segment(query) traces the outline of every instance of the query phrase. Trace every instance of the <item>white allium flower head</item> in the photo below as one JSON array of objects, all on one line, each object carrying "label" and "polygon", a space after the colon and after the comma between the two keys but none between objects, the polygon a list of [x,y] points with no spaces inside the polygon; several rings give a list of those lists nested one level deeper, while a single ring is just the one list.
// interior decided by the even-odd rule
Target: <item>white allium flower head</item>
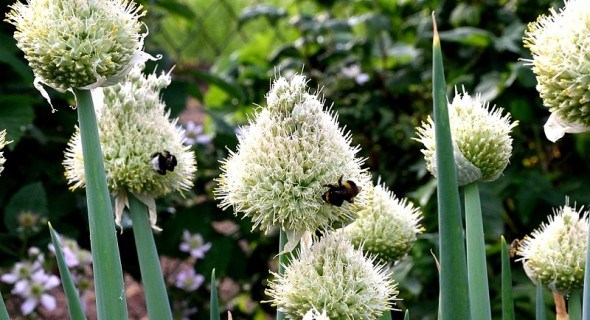
[{"label": "white allium flower head", "polygon": [[138,18],[146,15],[141,6],[127,0],[29,0],[25,3],[17,2],[11,6],[11,10],[7,15],[6,21],[14,25],[16,29],[14,36],[17,41],[17,45],[24,53],[35,75],[34,85],[50,103],[49,98],[41,83],[63,92],[72,88],[87,89],[112,85],[120,81],[130,69],[134,63],[155,58],[142,51],[145,34],[139,34],[142,25]]},{"label": "white allium flower head", "polygon": [[415,207],[405,199],[397,198],[384,184],[380,184],[366,190],[366,200],[356,212],[358,218],[352,223],[344,228],[343,232],[351,239],[356,248],[362,247],[363,251],[376,256],[385,263],[398,260],[409,251],[417,239],[417,235],[424,231],[418,222],[423,218],[420,209]]},{"label": "white allium flower head", "polygon": [[348,238],[340,232],[332,232],[324,236],[309,248],[299,250],[298,255],[286,267],[283,275],[274,274],[275,278],[269,283],[269,287],[265,292],[272,298],[270,302],[289,319],[300,319],[316,307],[322,308],[329,319],[374,320],[390,309],[397,294],[396,285],[391,278],[391,274],[383,264],[375,264],[375,258],[366,255],[360,250],[356,250]]},{"label": "white allium flower head", "polygon": [[[0,150],[4,148],[7,144],[11,143],[13,141],[6,141],[6,130],[2,130],[1,132],[0,130]],[[4,167],[3,166],[6,160],[2,151],[0,151],[0,174],[4,169]]]},{"label": "white allium flower head", "polygon": [[550,109],[551,115],[545,125],[545,132],[548,139],[554,142],[561,138],[565,133],[576,133],[590,130],[590,80],[588,76],[590,72],[590,61],[587,54],[590,49],[590,5],[587,0],[564,0],[565,6],[557,11],[551,7],[549,15],[540,15],[536,21],[529,24],[524,37],[524,45],[530,49],[532,56],[532,60],[525,60],[532,68],[537,80],[537,88],[545,106]]},{"label": "white allium flower head", "polygon": [[[502,115],[504,109],[495,107],[490,108],[489,103],[481,100],[480,93],[473,98],[463,90],[462,94],[456,91],[453,101],[448,105],[451,134],[453,143],[454,155],[457,171],[458,184],[462,186],[477,181],[492,181],[497,179],[506,167],[512,152],[512,139],[509,134],[519,121],[511,122],[510,114]],[[428,170],[436,177],[437,173],[435,154],[435,125],[431,117],[418,129],[418,140],[426,147],[422,151],[425,156]]]},{"label": "white allium flower head", "polygon": [[586,254],[588,231],[588,211],[578,210],[574,207],[570,207],[566,199],[566,205],[554,211],[554,215],[549,217],[549,222],[542,225],[530,235],[525,237],[521,242],[516,254],[522,257],[517,261],[522,261],[524,269],[530,279],[535,283],[539,280],[553,291],[562,295],[568,294],[569,292],[583,287],[586,258]]},{"label": "white allium flower head", "polygon": [[[122,83],[110,87],[93,89],[93,98],[97,112],[97,119],[108,187],[116,200],[115,212],[116,222],[120,225],[123,210],[127,203],[127,193],[131,193],[148,206],[151,224],[155,229],[156,217],[155,198],[176,191],[188,190],[192,187],[196,166],[195,156],[190,147],[183,144],[183,131],[177,124],[177,119],[169,121],[169,111],[165,111],[165,104],[160,98],[160,91],[171,83],[170,74],[163,73],[159,76],[154,73],[147,75],[142,73],[145,64],[141,63],[134,66]],[[86,182],[83,161],[81,138],[78,130],[72,137],[66,150],[64,164],[66,170],[65,174],[72,189],[84,187]],[[168,152],[176,158],[177,164],[172,171],[164,171],[164,174],[158,173],[153,164],[154,154]]]},{"label": "white allium flower head", "polygon": [[[230,156],[222,162],[222,173],[218,179],[219,185],[215,192],[222,208],[233,207],[235,214],[241,213],[252,219],[255,228],[268,232],[276,225],[284,229],[289,239],[286,251],[290,251],[305,232],[314,232],[319,229],[350,222],[353,217],[349,203],[337,207],[322,201],[322,194],[328,190],[326,184],[336,184],[341,175],[344,181],[352,180],[361,188],[370,183],[369,175],[360,167],[363,160],[355,157],[359,147],[351,147],[351,136],[338,126],[336,113],[325,108],[317,93],[308,93],[307,80],[303,75],[295,75],[288,79],[281,77],[274,81],[267,96],[267,106],[259,110],[248,126],[243,129],[236,152],[230,152]],[[362,190],[356,199],[362,203],[363,195]]]}]

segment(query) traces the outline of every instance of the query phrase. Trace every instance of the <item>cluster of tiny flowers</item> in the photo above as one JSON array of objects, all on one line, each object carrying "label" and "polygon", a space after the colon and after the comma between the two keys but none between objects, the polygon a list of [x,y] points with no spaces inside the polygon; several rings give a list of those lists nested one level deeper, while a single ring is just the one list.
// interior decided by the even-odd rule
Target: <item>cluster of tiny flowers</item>
[{"label": "cluster of tiny flowers", "polygon": [[[323,108],[323,103],[317,94],[308,93],[306,77],[295,74],[290,80],[282,77],[275,80],[266,98],[267,106],[259,111],[249,125],[241,130],[237,151],[222,162],[222,174],[218,180],[219,185],[215,192],[222,208],[233,207],[235,213],[241,213],[253,220],[255,227],[267,232],[279,224],[286,232],[291,241],[307,231],[313,232],[319,228],[326,228],[332,225],[351,221],[352,215],[346,203],[341,208],[325,203],[322,199],[322,194],[327,190],[325,185],[336,183],[339,177],[343,176],[343,180],[354,180],[360,187],[370,183],[368,177],[360,167],[362,160],[354,156],[360,150],[350,146],[351,136],[338,127],[336,114]],[[362,203],[362,191],[358,198]]]},{"label": "cluster of tiny flowers", "polygon": [[189,252],[190,256],[195,259],[203,259],[207,250],[208,252],[213,245],[209,242],[205,243],[205,242],[201,234],[198,233],[192,234],[187,230],[183,230],[183,240],[179,247],[181,251],[185,252]]},{"label": "cluster of tiny flowers", "polygon": [[[168,86],[171,80],[169,74],[163,73],[159,76],[155,74],[143,75],[144,64],[140,63],[134,66],[122,83],[106,88],[99,88],[93,91],[93,99],[97,108],[98,127],[104,160],[105,171],[110,192],[117,197],[117,203],[125,203],[128,191],[147,205],[150,210],[150,221],[155,225],[155,204],[153,199],[174,191],[189,190],[193,185],[193,178],[196,171],[196,163],[195,156],[190,147],[183,144],[183,132],[176,124],[176,120],[168,121],[169,114],[160,98],[160,90]],[[81,137],[78,129],[70,140],[64,162],[66,176],[73,189],[85,186],[84,161],[82,151]],[[177,164],[168,170],[159,173],[154,167],[153,159],[162,153],[166,153],[175,157]],[[119,222],[122,206],[118,204],[116,212]]]},{"label": "cluster of tiny flowers", "polygon": [[[465,185],[477,181],[492,181],[498,178],[506,167],[512,152],[512,139],[509,134],[518,122],[511,122],[509,114],[502,116],[503,108],[489,107],[489,103],[481,100],[479,93],[475,98],[464,92],[463,94],[456,92],[454,99],[448,106],[450,124],[454,150],[454,155],[457,171],[458,185]],[[435,157],[435,124],[430,116],[427,122],[423,122],[418,131],[419,140],[424,146],[423,153],[429,170],[435,177],[437,172]]]},{"label": "cluster of tiny flowers", "polygon": [[44,255],[40,252],[38,248],[32,247],[28,251],[28,256],[35,259],[31,261],[23,261],[15,264],[10,272],[3,274],[0,278],[5,283],[14,284],[11,293],[23,299],[23,301],[20,307],[22,314],[26,316],[32,314],[40,305],[50,312],[56,308],[56,298],[47,292],[61,284],[59,278],[54,275],[46,273],[43,267]]},{"label": "cluster of tiny flowers", "polygon": [[287,319],[300,319],[305,316],[308,311],[322,308],[329,319],[374,320],[390,309],[397,294],[396,286],[390,278],[390,274],[383,265],[374,265],[374,259],[367,256],[360,250],[356,250],[348,238],[338,231],[326,235],[308,249],[302,249],[297,256],[286,268],[283,275],[273,274],[276,278],[269,283],[269,287],[265,292],[272,298],[271,303],[277,307],[277,310],[284,313]]},{"label": "cluster of tiny flowers", "polygon": [[521,257],[525,271],[530,279],[534,282],[540,281],[554,292],[564,295],[583,286],[584,280],[588,231],[588,211],[584,211],[580,218],[581,209],[577,210],[567,204],[558,210],[550,217],[548,223],[543,223],[540,228],[522,240],[517,252]]},{"label": "cluster of tiny flowers", "polygon": [[138,19],[145,14],[141,7],[128,0],[30,0],[25,3],[17,2],[11,6],[11,10],[7,15],[7,21],[16,27],[15,37],[18,46],[24,53],[36,77],[35,84],[43,83],[59,91],[75,88],[87,88],[114,84],[128,69],[134,60],[140,57],[144,59],[147,54],[141,52],[144,35],[138,34],[142,26]]},{"label": "cluster of tiny flowers", "polygon": [[204,276],[196,273],[194,267],[198,259],[203,259],[207,251],[211,249],[213,243],[206,242],[201,234],[197,233],[192,234],[187,230],[183,231],[182,241],[179,246],[180,251],[189,253],[190,257],[184,261],[186,263],[181,264],[180,271],[174,274],[174,286],[188,292],[196,291],[203,283],[205,279]]},{"label": "cluster of tiny flowers", "polygon": [[565,7],[558,11],[550,8],[550,14],[540,16],[536,21],[529,24],[524,37],[524,45],[530,49],[532,56],[532,60],[525,60],[532,68],[538,83],[536,87],[539,92],[545,106],[549,108],[552,114],[544,127],[548,139],[555,142],[566,133],[576,133],[590,130],[590,109],[588,105],[590,101],[590,80],[587,76],[590,72],[590,62],[587,57],[590,49],[590,6],[586,0],[565,0]]},{"label": "cluster of tiny flowers", "polygon": [[[6,138],[6,130],[2,130],[1,132],[0,130],[0,150],[5,146],[11,142],[12,141],[6,141],[5,136]],[[3,153],[4,152],[0,151],[0,174],[4,169],[4,166],[3,166],[6,160],[4,157]]]},{"label": "cluster of tiny flowers", "polygon": [[399,199],[382,184],[366,190],[366,201],[360,206],[360,210],[356,211],[358,217],[354,222],[343,229],[346,235],[350,237],[356,248],[362,247],[363,251],[376,256],[385,263],[398,260],[409,251],[417,239],[417,235],[423,231],[418,222],[423,218],[420,209],[415,207],[405,199]]}]

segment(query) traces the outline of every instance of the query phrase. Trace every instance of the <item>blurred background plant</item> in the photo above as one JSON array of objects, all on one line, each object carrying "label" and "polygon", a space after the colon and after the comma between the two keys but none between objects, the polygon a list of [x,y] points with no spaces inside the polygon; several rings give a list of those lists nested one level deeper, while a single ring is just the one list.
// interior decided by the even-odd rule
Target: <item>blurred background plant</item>
[{"label": "blurred background plant", "polygon": [[[550,8],[564,5],[559,1],[537,0],[513,0],[468,2],[431,0],[363,1],[308,0],[304,1],[211,0],[203,1],[175,0],[139,1],[149,11],[144,21],[151,33],[146,39],[146,51],[164,55],[164,59],[148,67],[169,70],[173,65],[172,82],[162,96],[172,113],[187,130],[187,141],[195,150],[199,167],[194,189],[183,196],[175,194],[158,201],[159,225],[164,230],[155,237],[165,270],[170,270],[169,284],[176,287],[170,297],[188,313],[178,318],[208,319],[208,286],[211,270],[216,267],[223,310],[231,310],[235,319],[268,319],[276,311],[268,304],[261,304],[270,269],[276,270],[275,257],[278,234],[267,236],[251,231],[251,221],[238,219],[230,212],[221,212],[213,198],[214,178],[219,176],[219,163],[237,144],[236,136],[257,104],[261,104],[275,74],[303,73],[311,80],[310,87],[320,87],[327,102],[340,114],[339,122],[353,133],[353,145],[359,144],[375,183],[380,175],[382,183],[400,197],[406,197],[422,209],[424,230],[408,255],[395,265],[394,275],[399,284],[399,309],[410,309],[412,319],[435,319],[438,298],[436,266],[429,250],[437,248],[435,182],[427,172],[414,129],[431,113],[431,12],[435,10],[443,48],[450,97],[455,87],[463,85],[469,92],[482,92],[482,99],[504,108],[520,123],[513,132],[514,150],[510,165],[497,181],[480,185],[488,261],[493,318],[499,318],[500,234],[510,241],[528,234],[542,222],[553,207],[560,207],[567,194],[572,203],[590,204],[590,185],[582,183],[590,177],[586,163],[590,158],[590,134],[567,135],[554,145],[545,139],[542,128],[549,114],[539,98],[533,73],[518,59],[531,57],[521,43],[526,24]],[[84,192],[69,192],[61,163],[68,140],[74,130],[77,115],[65,106],[74,104],[72,96],[50,92],[59,111],[54,114],[32,85],[32,74],[15,45],[12,26],[0,23],[0,83],[0,130],[7,129],[7,140],[15,141],[4,149],[5,162],[0,185],[0,267],[5,275],[28,256],[29,247],[46,248],[50,240],[45,221],[51,221],[63,235],[76,240],[82,248],[89,248],[85,206]],[[535,290],[518,264],[513,264],[515,309],[520,319],[533,319]],[[197,262],[192,250],[185,250],[183,234],[198,234],[211,246]],[[130,275],[140,281],[139,269],[135,255],[122,253],[123,268]],[[131,231],[119,235],[120,250],[124,253],[135,250]],[[0,282],[5,301],[13,300],[12,283]],[[393,312],[394,319],[402,319],[402,312]],[[2,4],[2,17],[8,8]]]}]

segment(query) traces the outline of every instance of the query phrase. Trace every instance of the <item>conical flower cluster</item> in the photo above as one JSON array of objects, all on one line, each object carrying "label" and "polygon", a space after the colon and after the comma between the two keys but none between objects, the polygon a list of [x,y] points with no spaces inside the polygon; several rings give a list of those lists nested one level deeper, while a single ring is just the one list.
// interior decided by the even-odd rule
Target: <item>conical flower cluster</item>
[{"label": "conical flower cluster", "polygon": [[556,211],[553,216],[549,217],[549,222],[543,224],[529,236],[527,236],[522,240],[517,252],[521,257],[525,271],[530,279],[534,282],[540,281],[555,292],[564,295],[572,291],[583,287],[586,258],[586,254],[588,231],[588,211],[584,211],[581,217],[583,208],[577,210],[567,204]]},{"label": "conical flower cluster", "polygon": [[[222,208],[233,207],[234,211],[252,219],[255,227],[267,232],[276,226],[281,226],[289,238],[289,248],[293,248],[304,232],[314,232],[318,229],[349,222],[353,217],[349,209],[350,204],[346,200],[342,206],[332,205],[323,201],[322,196],[328,189],[327,184],[336,185],[342,176],[342,181],[352,180],[361,188],[369,183],[369,177],[360,167],[362,160],[354,156],[360,150],[350,146],[351,137],[339,128],[335,114],[324,108],[323,103],[317,95],[308,92],[306,78],[300,75],[294,75],[290,80],[282,77],[275,80],[267,97],[267,106],[261,109],[243,130],[243,135],[239,137],[238,149],[222,162],[222,174],[218,180],[219,185],[215,192]],[[363,192],[358,197],[362,202]]]},{"label": "conical flower cluster", "polygon": [[[176,120],[170,121],[169,114],[160,98],[160,90],[168,86],[171,80],[169,74],[163,73],[159,76],[155,74],[143,75],[144,64],[137,64],[120,84],[105,88],[99,88],[92,92],[97,111],[98,125],[108,186],[111,193],[116,196],[117,203],[116,208],[117,222],[119,222],[129,191],[150,208],[152,226],[155,225],[155,205],[154,198],[162,196],[174,191],[187,190],[192,187],[196,166],[195,157],[189,146],[183,145],[183,131],[176,124]],[[82,146],[78,130],[69,142],[64,164],[68,181],[74,189],[84,186],[86,182],[83,163]]]},{"label": "conical flower cluster", "polygon": [[588,106],[590,102],[590,61],[587,56],[590,46],[590,5],[587,0],[565,0],[565,7],[557,11],[550,8],[550,14],[540,16],[536,21],[529,24],[524,37],[524,45],[530,49],[532,56],[532,60],[525,60],[532,68],[538,83],[536,87],[539,92],[545,106],[550,109],[551,115],[545,125],[545,132],[548,139],[555,142],[566,133],[576,133],[590,130],[590,110]]},{"label": "conical flower cluster", "polygon": [[384,262],[389,262],[398,260],[409,251],[417,239],[417,235],[423,231],[419,223],[422,218],[420,210],[409,203],[404,199],[397,198],[386,186],[380,184],[366,191],[366,200],[356,212],[358,218],[352,223],[343,229],[346,235],[350,237],[356,248],[362,247],[363,251],[377,257]]},{"label": "conical flower cluster", "polygon": [[125,75],[136,61],[152,57],[142,51],[144,35],[139,33],[142,26],[138,19],[145,14],[141,7],[128,0],[29,0],[25,3],[17,2],[12,5],[6,20],[16,27],[15,37],[18,46],[24,53],[35,75],[35,85],[47,99],[49,99],[40,82],[62,92],[73,88],[87,89],[115,84]]},{"label": "conical flower cluster", "polygon": [[[511,122],[509,115],[502,115],[503,109],[494,107],[489,108],[489,103],[481,100],[479,93],[475,98],[464,92],[463,94],[456,92],[454,99],[448,106],[452,140],[453,140],[454,155],[457,171],[458,184],[462,186],[477,181],[492,181],[498,178],[506,167],[512,152],[512,139],[509,135],[512,129],[517,125],[517,121]],[[437,171],[435,157],[435,125],[431,117],[418,128],[419,140],[426,147],[422,151],[425,156],[428,170],[436,177]]]},{"label": "conical flower cluster", "polygon": [[289,319],[300,319],[308,314],[310,310],[322,309],[329,319],[374,320],[390,309],[397,294],[396,287],[387,270],[383,265],[374,265],[374,259],[367,256],[360,250],[356,250],[348,238],[340,232],[333,232],[322,237],[320,241],[315,243],[308,249],[302,249],[297,257],[287,266],[282,276],[275,274],[277,278],[270,282],[266,293],[272,297],[271,303]]}]

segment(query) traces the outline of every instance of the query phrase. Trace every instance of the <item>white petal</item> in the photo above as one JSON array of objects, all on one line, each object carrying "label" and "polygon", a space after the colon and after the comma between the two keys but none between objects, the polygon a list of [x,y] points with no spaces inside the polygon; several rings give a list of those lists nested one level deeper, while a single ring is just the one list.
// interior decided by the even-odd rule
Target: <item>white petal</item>
[{"label": "white petal", "polygon": [[128,64],[118,73],[108,78],[100,75],[95,70],[94,74],[96,78],[96,82],[93,83],[80,88],[79,89],[91,90],[96,88],[103,87],[111,86],[121,82],[135,64],[144,62],[148,60],[156,61],[161,59],[161,55],[154,57],[147,53],[139,50],[137,50],[131,58]]},{"label": "white petal", "polygon": [[3,282],[10,283],[15,283],[19,278],[16,274],[10,273],[9,273],[1,276],[0,278]]},{"label": "white petal", "polygon": [[590,127],[586,127],[580,124],[576,123],[568,123],[557,115],[554,111],[549,117],[547,121],[544,126],[544,129],[547,139],[553,142],[555,142],[561,138],[567,133],[579,133],[583,132],[590,131]]},{"label": "white petal", "polygon": [[56,307],[56,298],[48,294],[43,294],[41,297],[41,303],[44,308],[50,311],[54,310]]},{"label": "white petal", "polygon": [[23,315],[27,315],[31,313],[36,307],[38,303],[37,299],[31,298],[29,298],[25,300],[25,301],[21,306],[21,313],[22,311]]},{"label": "white petal", "polygon": [[147,206],[149,214],[149,218],[152,229],[156,231],[161,231],[162,229],[156,226],[157,219],[157,215],[155,199],[153,197],[141,194],[139,194],[133,193],[134,196],[143,203]]}]

